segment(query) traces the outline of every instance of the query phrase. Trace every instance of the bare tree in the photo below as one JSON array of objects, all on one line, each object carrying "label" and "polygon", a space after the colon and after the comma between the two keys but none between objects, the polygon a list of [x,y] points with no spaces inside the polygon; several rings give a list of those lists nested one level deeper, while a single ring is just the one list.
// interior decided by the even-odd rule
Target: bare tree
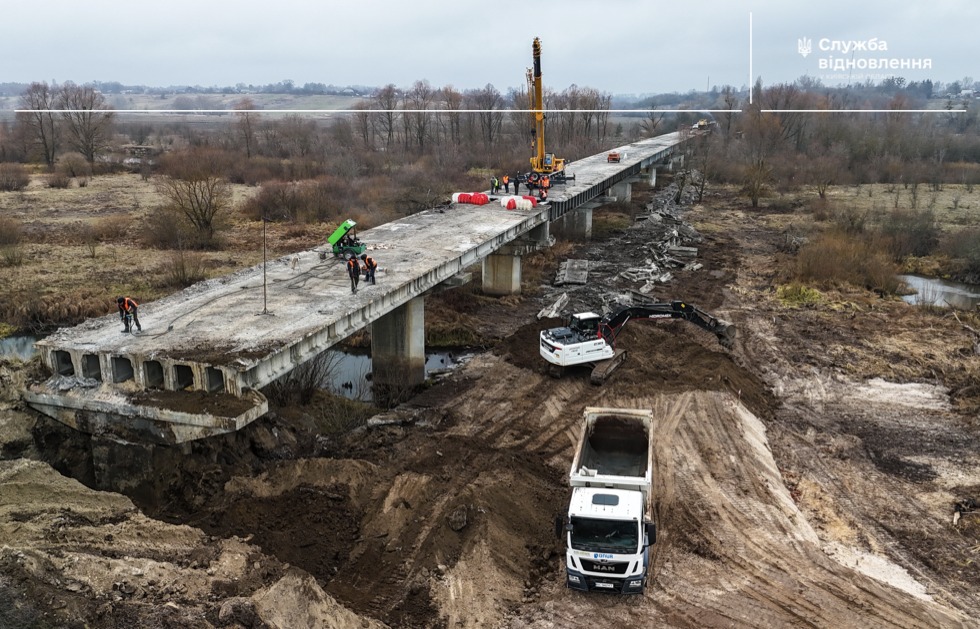
[{"label": "bare tree", "polygon": [[711,134],[703,134],[696,138],[691,149],[692,166],[697,172],[697,177],[693,183],[696,193],[696,202],[701,203],[703,199],[709,179],[712,175],[713,157],[712,150],[714,147],[714,142]]},{"label": "bare tree", "polygon": [[464,98],[462,94],[451,85],[447,85],[441,89],[443,108],[448,112],[447,117],[450,145],[455,146],[459,146],[461,142],[461,134],[460,115],[459,111],[462,107]]},{"label": "bare tree", "polygon": [[596,102],[596,108],[598,111],[596,115],[596,137],[597,141],[600,145],[605,142],[608,132],[608,127],[609,111],[611,107],[612,95],[607,93],[600,94]]},{"label": "bare tree", "polygon": [[56,108],[56,92],[50,88],[46,82],[33,82],[22,95],[20,101],[20,109],[31,110],[17,113],[17,121],[29,129],[29,135],[33,138],[45,164],[50,167],[54,165],[60,141],[60,133],[59,122],[55,112],[51,111]]},{"label": "bare tree", "polygon": [[255,147],[256,128],[259,118],[258,114],[250,113],[257,109],[251,98],[243,98],[234,105],[237,120],[236,125],[237,134],[245,148],[247,160],[251,158]]},{"label": "bare tree", "polygon": [[373,145],[371,116],[369,112],[371,106],[369,102],[365,101],[358,101],[353,107],[356,111],[353,117],[353,123],[356,135],[359,137],[365,149],[369,150],[373,149]]},{"label": "bare tree", "polygon": [[316,132],[316,121],[292,113],[284,117],[277,125],[280,131],[286,153],[290,156],[308,157],[317,149],[319,138]]},{"label": "bare tree", "polygon": [[395,127],[398,115],[395,111],[398,104],[398,94],[394,84],[389,84],[380,89],[375,98],[376,109],[382,110],[377,115],[377,123],[382,135],[385,139],[385,149],[390,149],[395,133]]},{"label": "bare tree", "polygon": [[[741,121],[743,126],[743,140],[742,144],[745,190],[749,194],[753,207],[758,207],[760,198],[772,180],[772,168],[770,162],[785,136],[779,115],[767,112],[762,112],[761,99],[754,99],[754,104],[749,107]],[[761,78],[752,89],[762,94]]]},{"label": "bare tree", "polygon": [[790,142],[797,151],[804,150],[807,138],[807,128],[813,118],[810,114],[787,110],[801,110],[811,108],[813,96],[802,91],[798,86],[791,84],[777,84],[765,89],[761,93],[761,104],[763,109],[782,110],[775,114],[779,120],[780,139],[786,142]]},{"label": "bare tree", "polygon": [[164,175],[156,184],[158,192],[166,198],[169,209],[186,218],[197,230],[202,239],[201,245],[209,245],[214,236],[217,220],[231,208],[231,189],[221,174],[222,170],[221,155],[212,149],[193,149],[187,152],[170,154],[161,164]]},{"label": "bare tree", "polygon": [[493,85],[488,83],[484,88],[470,92],[471,100],[475,109],[481,110],[478,115],[481,135],[484,142],[488,148],[493,146],[502,125],[503,114],[500,108],[504,102],[500,93]]},{"label": "bare tree", "polygon": [[665,116],[664,112],[655,109],[648,112],[646,117],[641,124],[641,132],[643,136],[649,138],[657,135]]},{"label": "bare tree", "polygon": [[736,113],[735,111],[739,106],[739,100],[734,90],[731,86],[725,86],[722,91],[722,101],[725,112],[722,114],[724,133],[726,144],[731,136],[732,128]]},{"label": "bare tree", "polygon": [[67,143],[84,156],[89,163],[93,163],[100,152],[107,148],[112,131],[113,115],[102,94],[90,86],[79,86],[70,81],[62,85],[58,93],[58,103],[63,111],[61,115],[64,123]]},{"label": "bare tree", "polygon": [[419,152],[424,152],[425,144],[429,131],[430,117],[426,112],[432,104],[434,93],[428,81],[422,80],[415,82],[408,93],[406,101],[410,109],[417,110],[408,115],[409,126]]}]

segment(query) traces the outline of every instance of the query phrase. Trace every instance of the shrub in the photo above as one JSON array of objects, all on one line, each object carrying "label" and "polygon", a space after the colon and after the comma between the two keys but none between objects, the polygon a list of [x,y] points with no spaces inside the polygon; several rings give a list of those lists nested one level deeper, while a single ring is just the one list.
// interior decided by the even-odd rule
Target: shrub
[{"label": "shrub", "polygon": [[25,189],[30,183],[30,178],[27,169],[21,164],[6,162],[8,163],[0,163],[0,191],[20,191]]},{"label": "shrub", "polygon": [[963,229],[949,235],[942,244],[943,252],[949,256],[964,261],[966,272],[973,274],[980,273],[980,228],[973,227]]},{"label": "shrub", "polygon": [[886,240],[888,249],[896,261],[910,255],[921,256],[932,254],[939,242],[940,229],[931,210],[914,210],[897,209],[884,216],[879,230]]},{"label": "shrub", "polygon": [[92,167],[80,153],[69,153],[61,157],[58,163],[58,172],[70,178],[86,178],[92,176]]},{"label": "shrub", "polygon": [[264,216],[272,220],[288,220],[308,223],[329,221],[349,217],[347,209],[353,204],[351,186],[346,180],[332,176],[322,176],[316,180],[299,183],[272,182],[263,185],[259,192],[244,203],[241,211],[248,218],[257,220]]},{"label": "shrub", "polygon": [[197,282],[207,279],[205,268],[205,258],[200,252],[196,252],[180,250],[173,253],[168,261],[163,267],[159,275],[164,286],[182,288],[189,286]]},{"label": "shrub", "polygon": [[854,235],[864,233],[866,224],[868,219],[868,212],[851,207],[838,208],[833,211],[833,219],[834,223],[839,230],[845,233]]},{"label": "shrub", "polygon": [[160,208],[151,212],[142,224],[142,232],[141,237],[145,245],[161,249],[197,249],[205,247],[208,243],[206,239],[202,240],[200,234],[181,214],[171,209]]},{"label": "shrub", "polygon": [[107,216],[98,220],[93,226],[93,230],[97,241],[106,242],[122,240],[126,235],[132,222],[131,217],[123,214]]},{"label": "shrub", "polygon": [[45,178],[45,182],[48,188],[59,189],[66,189],[70,187],[71,183],[71,178],[62,172],[57,171],[50,174]]},{"label": "shrub", "polygon": [[823,234],[801,248],[797,258],[797,280],[804,282],[814,282],[830,285],[837,283],[845,283],[884,293],[894,294],[900,286],[896,276],[897,268],[882,247],[872,239],[858,238],[840,231],[832,231]]},{"label": "shrub", "polygon": [[21,224],[16,219],[4,217],[0,217],[0,258],[5,266],[20,266],[23,262],[22,238],[23,239]]}]

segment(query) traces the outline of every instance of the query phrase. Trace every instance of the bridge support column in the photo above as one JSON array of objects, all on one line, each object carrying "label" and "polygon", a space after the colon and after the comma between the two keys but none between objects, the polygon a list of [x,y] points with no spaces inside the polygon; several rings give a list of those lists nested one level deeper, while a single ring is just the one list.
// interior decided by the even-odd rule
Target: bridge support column
[{"label": "bridge support column", "polygon": [[489,255],[483,261],[483,284],[482,288],[484,293],[490,295],[503,296],[521,293],[521,258],[519,254],[498,252]]},{"label": "bridge support column", "polygon": [[526,235],[526,239],[538,246],[547,247],[553,245],[550,233],[550,222],[547,221],[529,231]]},{"label": "bridge support column", "polygon": [[648,182],[652,189],[656,187],[657,172],[657,168],[654,166],[650,166],[648,169]]},{"label": "bridge support column", "polygon": [[593,208],[587,205],[568,212],[554,222],[552,226],[555,234],[565,239],[573,241],[586,241],[591,239],[592,231],[592,224]]},{"label": "bridge support column", "polygon": [[373,381],[381,386],[394,387],[409,387],[424,383],[425,376],[424,297],[420,296],[395,309],[371,324]]},{"label": "bridge support column", "polygon": [[614,184],[607,194],[616,198],[618,202],[631,202],[631,183],[628,181],[621,181],[621,182]]}]

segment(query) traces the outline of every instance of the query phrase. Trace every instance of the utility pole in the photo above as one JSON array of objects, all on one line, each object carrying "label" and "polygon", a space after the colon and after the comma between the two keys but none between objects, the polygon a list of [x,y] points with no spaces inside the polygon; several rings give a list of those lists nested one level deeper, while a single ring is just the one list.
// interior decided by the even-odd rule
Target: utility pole
[{"label": "utility pole", "polygon": [[267,236],[266,225],[268,221],[267,217],[263,215],[262,217],[263,233],[263,292],[263,308],[262,315],[271,315],[267,308],[267,281],[266,277],[267,255]]}]

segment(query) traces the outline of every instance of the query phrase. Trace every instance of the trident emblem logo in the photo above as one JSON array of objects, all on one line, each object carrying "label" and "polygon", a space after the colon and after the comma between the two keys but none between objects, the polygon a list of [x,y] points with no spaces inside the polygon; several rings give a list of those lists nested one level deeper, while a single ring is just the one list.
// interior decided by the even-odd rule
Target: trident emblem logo
[{"label": "trident emblem logo", "polygon": [[798,51],[804,58],[812,52],[812,39],[806,37],[798,39]]}]

